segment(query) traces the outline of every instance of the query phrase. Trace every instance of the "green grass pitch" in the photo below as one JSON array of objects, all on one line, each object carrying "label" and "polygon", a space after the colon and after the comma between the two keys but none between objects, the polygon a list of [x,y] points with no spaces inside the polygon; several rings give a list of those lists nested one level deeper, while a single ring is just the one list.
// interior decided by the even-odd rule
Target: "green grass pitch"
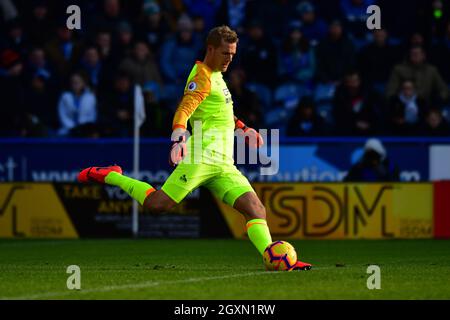
[{"label": "green grass pitch", "polygon": [[[152,239],[130,240],[0,240],[0,299],[204,299],[274,299],[278,300],[293,299],[450,299],[450,241],[444,240],[321,240],[289,241],[296,247],[301,259],[314,264],[314,270],[303,272],[264,272],[262,259],[249,241],[231,240],[182,240]],[[381,290],[367,290],[367,265],[376,264],[381,268]],[[65,273],[68,265],[78,265],[81,270],[81,291],[67,290],[66,282],[70,274]]]}]

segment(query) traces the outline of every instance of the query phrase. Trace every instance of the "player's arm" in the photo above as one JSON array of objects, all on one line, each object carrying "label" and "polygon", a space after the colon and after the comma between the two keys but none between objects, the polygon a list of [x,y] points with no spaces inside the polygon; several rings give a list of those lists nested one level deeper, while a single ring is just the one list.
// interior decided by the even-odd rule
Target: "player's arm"
[{"label": "player's arm", "polygon": [[172,126],[173,131],[171,137],[172,144],[169,161],[172,166],[176,166],[187,154],[186,143],[186,135],[187,121],[202,102],[210,93],[211,88],[210,75],[207,71],[200,68],[198,72],[186,86],[182,100],[178,106],[173,119]]},{"label": "player's arm", "polygon": [[264,145],[264,141],[261,135],[254,129],[246,126],[244,122],[240,120],[235,116],[234,115],[235,127],[235,131],[237,130],[238,134],[244,135],[246,144],[253,148],[256,148],[261,146]]}]

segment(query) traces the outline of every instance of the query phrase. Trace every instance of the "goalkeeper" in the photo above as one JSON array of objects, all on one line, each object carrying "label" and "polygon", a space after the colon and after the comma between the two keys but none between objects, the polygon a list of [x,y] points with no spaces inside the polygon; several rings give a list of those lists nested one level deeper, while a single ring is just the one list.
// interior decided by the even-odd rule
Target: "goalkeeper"
[{"label": "goalkeeper", "polygon": [[[261,255],[272,240],[266,220],[266,210],[248,181],[234,165],[233,155],[234,131],[238,130],[252,148],[263,145],[263,139],[256,130],[249,128],[233,115],[233,104],[231,95],[221,74],[226,71],[236,52],[238,40],[237,34],[227,26],[220,26],[211,30],[207,37],[207,51],[203,62],[197,61],[190,72],[185,88],[183,97],[175,113],[172,125],[173,132],[171,137],[172,143],[169,159],[170,165],[177,166],[159,191],[147,183],[133,179],[122,174],[122,170],[119,166],[99,167],[89,167],[79,172],[78,181],[85,183],[92,182],[103,183],[119,187],[144,206],[155,212],[166,212],[179,203],[191,192],[199,186],[205,186],[217,197],[244,215],[249,238]],[[309,270],[312,265],[298,261],[293,269],[300,270]],[[188,138],[187,123],[189,119],[192,129],[192,136]]]}]

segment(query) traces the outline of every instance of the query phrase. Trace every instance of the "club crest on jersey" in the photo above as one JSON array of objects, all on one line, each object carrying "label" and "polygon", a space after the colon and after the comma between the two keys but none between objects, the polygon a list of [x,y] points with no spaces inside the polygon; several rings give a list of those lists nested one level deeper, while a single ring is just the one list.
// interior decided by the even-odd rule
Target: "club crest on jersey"
[{"label": "club crest on jersey", "polygon": [[192,81],[192,82],[189,83],[187,87],[188,91],[193,91],[197,88],[197,84],[196,83]]}]

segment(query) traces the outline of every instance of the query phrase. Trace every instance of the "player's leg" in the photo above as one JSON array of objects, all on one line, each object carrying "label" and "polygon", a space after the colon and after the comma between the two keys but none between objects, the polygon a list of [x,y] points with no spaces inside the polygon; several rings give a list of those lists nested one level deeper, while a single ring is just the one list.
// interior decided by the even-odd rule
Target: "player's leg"
[{"label": "player's leg", "polygon": [[266,222],[266,212],[265,208],[259,199],[245,176],[233,165],[224,165],[222,168],[223,172],[205,185],[213,194],[227,204],[233,207],[244,216],[247,222],[247,230],[249,238],[262,255],[265,249],[272,241],[269,229]]},{"label": "player's leg", "polygon": [[270,232],[266,219],[266,210],[265,208],[254,191],[247,191],[238,197],[234,202],[232,206],[245,217],[247,222],[246,225],[248,237],[260,253],[262,255],[266,247],[272,242],[272,238]]},{"label": "player's leg", "polygon": [[112,172],[105,177],[105,182],[110,185],[117,186],[126,192],[134,199],[138,201],[142,205],[147,208],[152,212],[158,213],[165,212],[173,208],[178,203],[173,200],[162,190],[157,190],[148,183],[131,178],[115,172]]},{"label": "player's leg", "polygon": [[87,168],[81,171],[78,177],[79,181],[84,183],[91,182],[105,183],[110,185],[119,187],[144,206],[155,212],[162,212],[167,211],[183,200],[185,196],[211,177],[215,173],[208,166],[199,164],[187,164],[181,163],[175,169],[163,185],[161,190],[157,190],[149,184],[126,176],[122,174],[122,170],[119,166],[101,167],[93,167]]},{"label": "player's leg", "polygon": [[87,168],[81,171],[78,177],[79,181],[84,183],[91,182],[103,183],[121,188],[123,190],[142,205],[154,212],[160,212],[169,210],[178,203],[174,201],[161,190],[157,190],[148,183],[131,178],[122,174],[122,169],[118,166],[111,166],[107,167],[93,167]]},{"label": "player's leg", "polygon": [[[205,185],[213,194],[227,204],[231,206],[241,213],[245,218],[248,237],[261,255],[263,254],[266,247],[272,242],[272,238],[270,232],[266,219],[266,209],[251,186],[246,177],[242,175],[238,169],[234,166],[230,166],[225,168],[223,173],[212,180]],[[308,270],[312,267],[310,264],[299,261],[298,260],[293,270]]]}]

